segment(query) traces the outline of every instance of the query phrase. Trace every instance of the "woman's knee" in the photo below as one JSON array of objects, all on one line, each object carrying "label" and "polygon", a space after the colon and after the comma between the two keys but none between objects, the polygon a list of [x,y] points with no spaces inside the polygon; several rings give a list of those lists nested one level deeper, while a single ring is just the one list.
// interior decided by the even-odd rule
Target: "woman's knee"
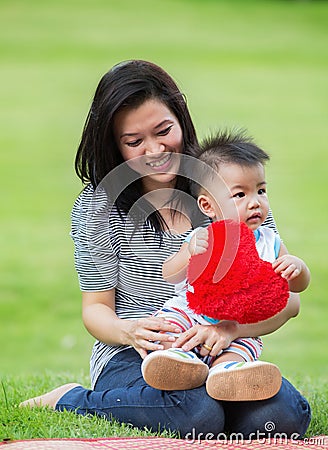
[{"label": "woman's knee", "polygon": [[110,385],[111,389],[128,387],[131,386],[140,386],[145,384],[145,383],[142,377],[141,368],[141,364],[142,360],[139,354],[132,348],[120,352],[113,357],[102,370],[95,385],[94,390],[99,391],[105,391]]},{"label": "woman's knee", "polygon": [[272,398],[258,402],[234,402],[225,404],[225,409],[227,421],[227,428],[229,432],[236,433],[241,433],[246,439],[258,439],[266,437],[284,436],[299,439],[305,434],[309,424],[311,415],[309,405],[307,401],[287,380],[283,379],[280,391]]}]

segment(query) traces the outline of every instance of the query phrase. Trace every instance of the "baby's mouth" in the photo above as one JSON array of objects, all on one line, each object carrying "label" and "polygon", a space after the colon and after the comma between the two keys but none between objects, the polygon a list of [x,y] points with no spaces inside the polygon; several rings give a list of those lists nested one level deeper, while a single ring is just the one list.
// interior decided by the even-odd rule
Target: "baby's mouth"
[{"label": "baby's mouth", "polygon": [[159,159],[158,159],[155,161],[148,162],[145,164],[153,168],[157,168],[162,166],[166,164],[168,162],[172,155],[172,153],[165,153],[164,156]]},{"label": "baby's mouth", "polygon": [[261,219],[261,215],[260,213],[256,213],[252,215],[247,219],[250,220]]}]

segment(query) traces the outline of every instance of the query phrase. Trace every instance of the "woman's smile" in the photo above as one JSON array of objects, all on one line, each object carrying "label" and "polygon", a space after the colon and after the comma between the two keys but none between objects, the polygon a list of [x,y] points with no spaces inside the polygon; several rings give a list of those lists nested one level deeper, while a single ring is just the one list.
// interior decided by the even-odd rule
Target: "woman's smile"
[{"label": "woman's smile", "polygon": [[181,127],[177,118],[172,112],[164,103],[157,99],[149,99],[136,108],[123,109],[116,114],[114,128],[116,141],[123,158],[129,165],[132,168],[144,178],[143,182],[145,189],[147,183],[147,190],[156,189],[160,186],[162,187],[174,184],[180,165],[180,159],[176,155],[181,155],[183,144],[183,137]]},{"label": "woman's smile", "polygon": [[146,162],[146,165],[150,166],[152,168],[157,171],[165,171],[169,168],[171,161],[172,157],[172,153],[170,152],[171,153],[166,153],[156,160],[152,161]]}]

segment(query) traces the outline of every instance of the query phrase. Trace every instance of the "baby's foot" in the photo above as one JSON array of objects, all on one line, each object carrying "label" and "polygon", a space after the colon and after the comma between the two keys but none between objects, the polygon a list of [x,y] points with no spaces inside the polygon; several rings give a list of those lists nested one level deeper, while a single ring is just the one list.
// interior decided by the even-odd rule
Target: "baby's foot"
[{"label": "baby's foot", "polygon": [[214,399],[225,401],[242,401],[263,400],[274,396],[280,390],[282,379],[279,369],[276,365],[266,362],[259,361],[249,362],[242,362],[230,361],[219,363],[210,369],[206,384],[207,393]]},{"label": "baby's foot", "polygon": [[155,351],[146,356],[142,364],[141,368],[144,379],[149,385],[157,389],[164,390],[184,390],[196,388],[204,384],[206,380],[209,371],[208,366],[204,363],[192,352],[186,352],[179,348],[172,348],[165,350],[161,350]]},{"label": "baby's foot", "polygon": [[57,403],[60,398],[66,393],[72,389],[80,385],[76,383],[70,383],[61,386],[49,392],[39,396],[32,398],[20,403],[19,407],[31,407],[29,408],[38,407],[48,406],[55,409]]}]

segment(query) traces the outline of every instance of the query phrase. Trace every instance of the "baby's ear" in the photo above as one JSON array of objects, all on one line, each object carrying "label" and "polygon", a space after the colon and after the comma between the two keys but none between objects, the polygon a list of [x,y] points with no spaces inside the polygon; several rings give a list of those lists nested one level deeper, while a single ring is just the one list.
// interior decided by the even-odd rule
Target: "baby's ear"
[{"label": "baby's ear", "polygon": [[197,200],[198,206],[203,213],[207,216],[215,220],[216,216],[214,208],[214,201],[210,196],[205,194],[200,194]]}]

